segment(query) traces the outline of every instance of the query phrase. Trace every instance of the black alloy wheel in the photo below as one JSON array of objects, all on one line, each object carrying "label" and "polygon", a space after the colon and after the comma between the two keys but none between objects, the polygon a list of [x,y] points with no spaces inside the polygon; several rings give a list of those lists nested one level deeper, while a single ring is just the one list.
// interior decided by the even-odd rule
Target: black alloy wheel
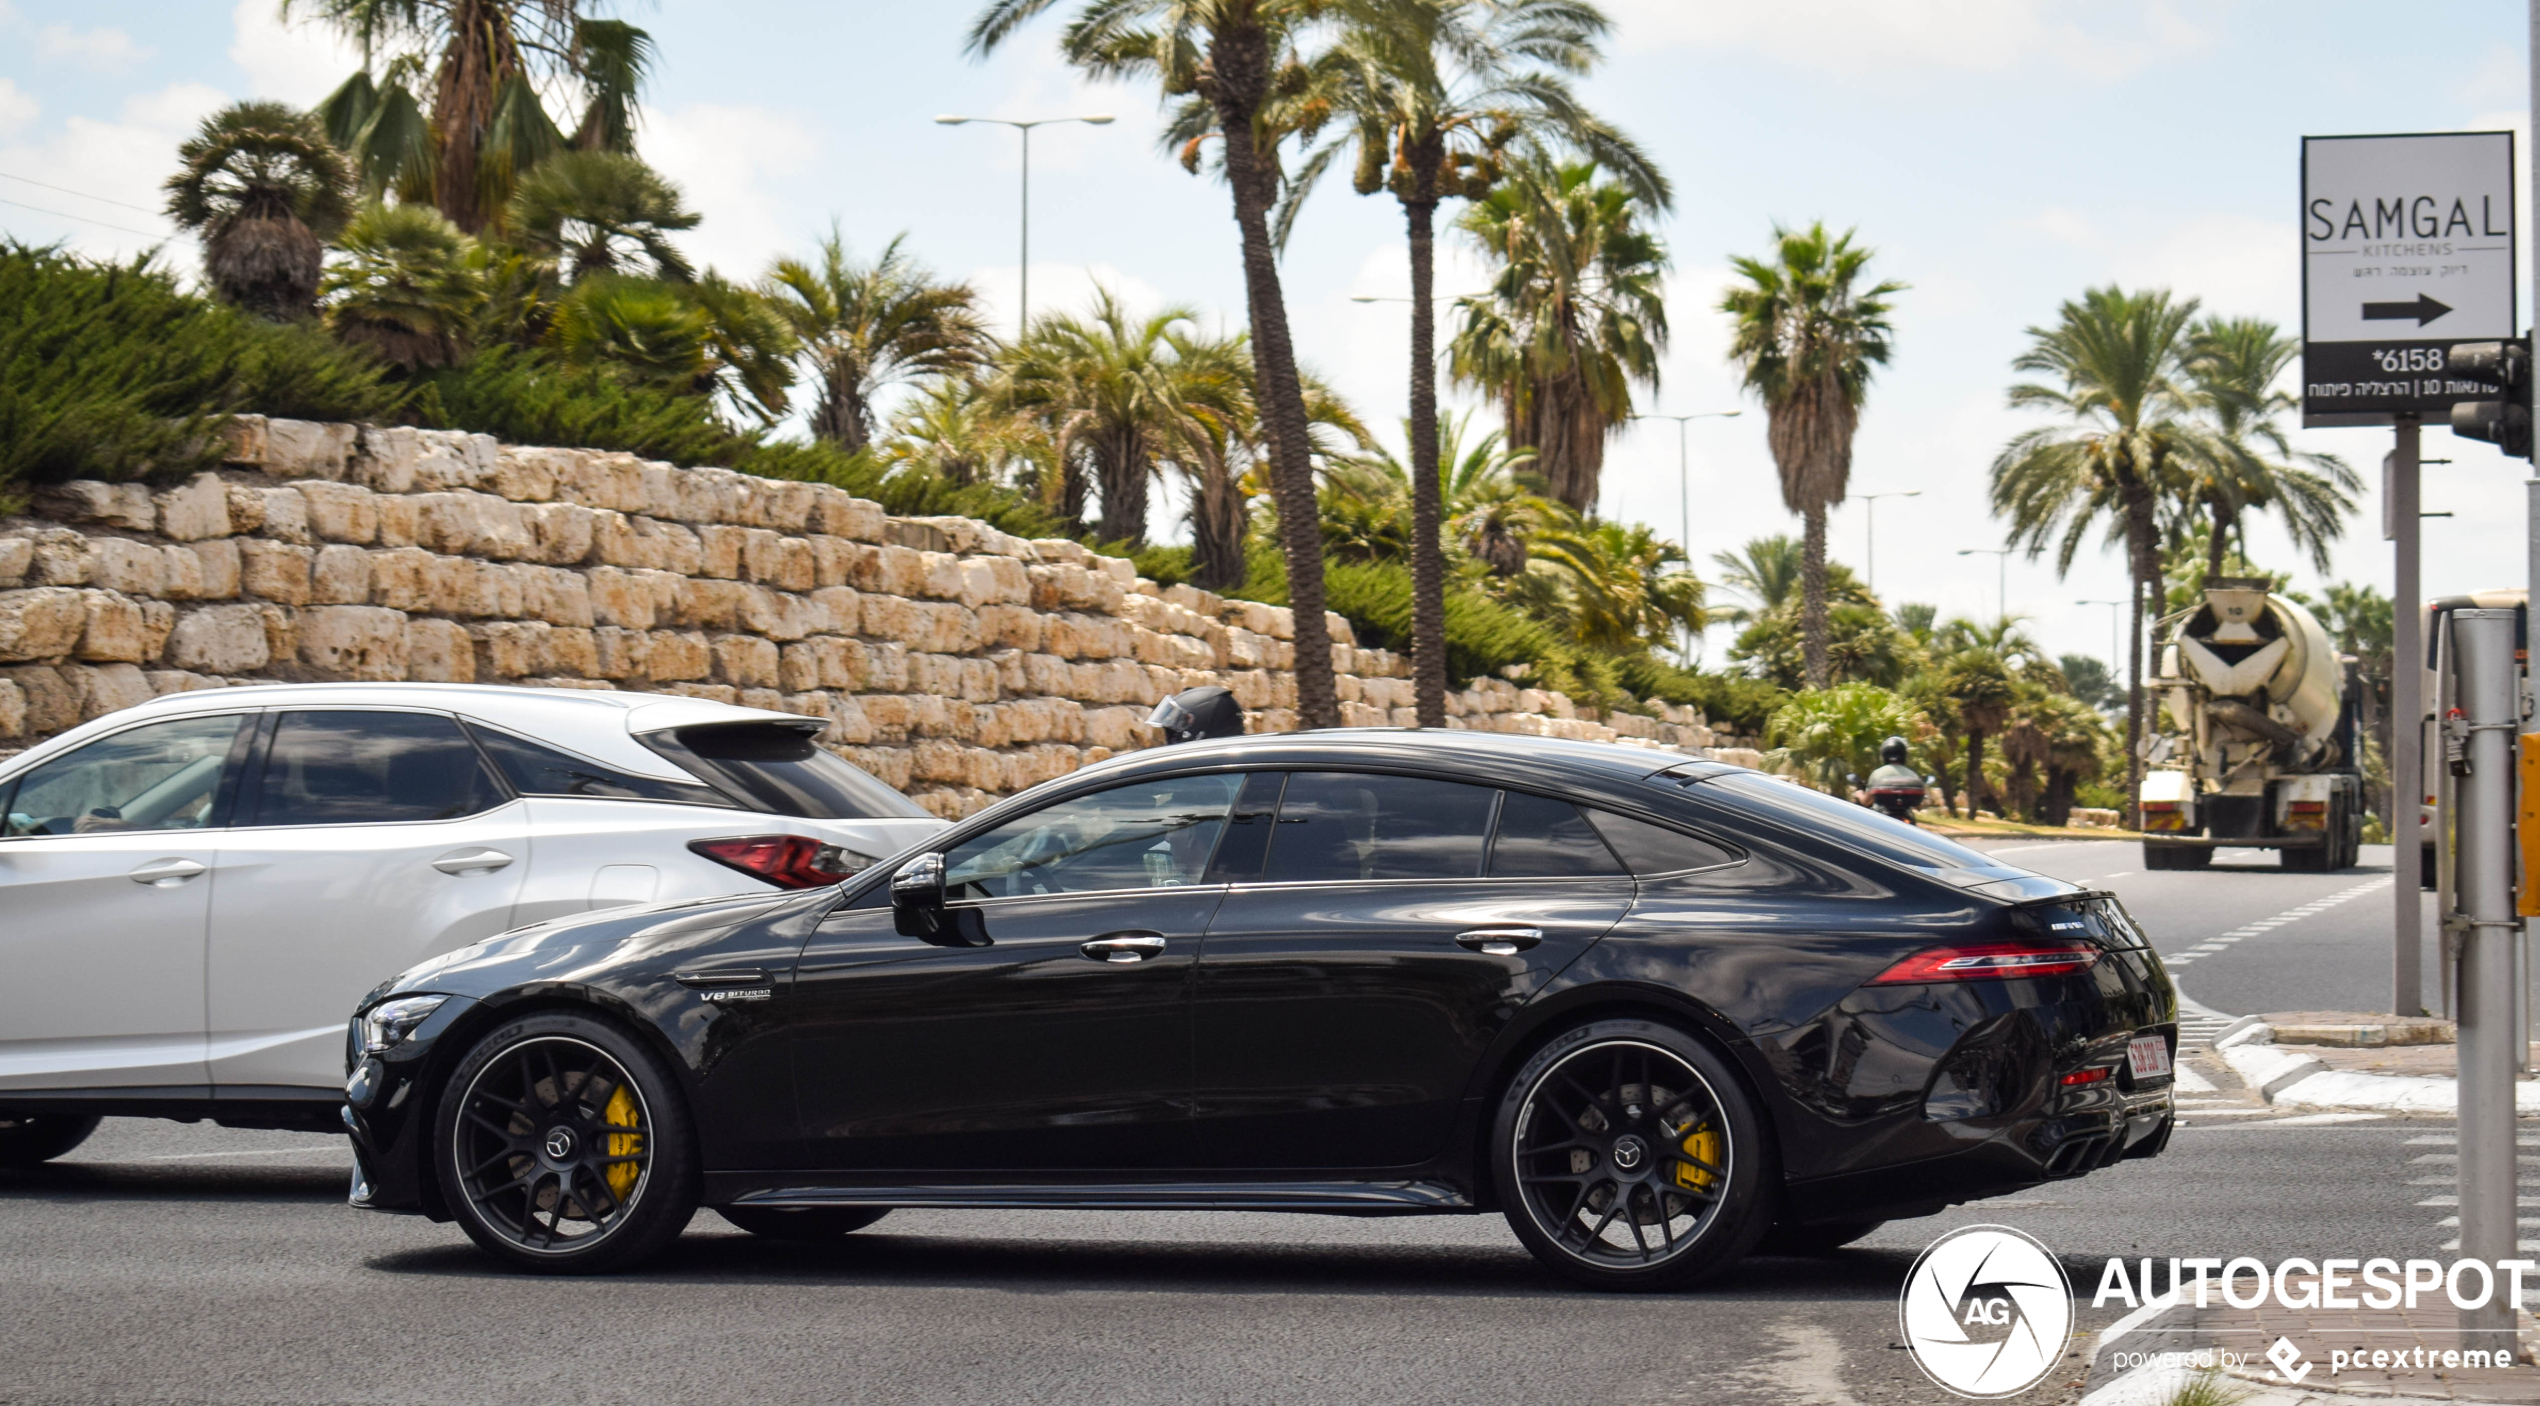
[{"label": "black alloy wheel", "polygon": [[33,1168],[73,1150],[90,1136],[102,1122],[99,1117],[50,1114],[0,1115],[0,1168]]},{"label": "black alloy wheel", "polygon": [[464,1230],[481,1247],[516,1266],[544,1272],[587,1273],[626,1267],[654,1254],[674,1240],[695,1212],[700,1179],[685,1111],[675,1085],[654,1056],[608,1023],[578,1015],[557,1013],[527,1016],[480,1039],[453,1074],[440,1107],[434,1146],[447,1202]]},{"label": "black alloy wheel", "polygon": [[1649,1291],[1681,1287],[1725,1268],[1748,1251],[1769,1224],[1765,1195],[1767,1156],[1759,1122],[1731,1069],[1703,1043],[1669,1026],[1642,1020],[1606,1020],[1586,1025],[1556,1038],[1521,1069],[1503,1096],[1494,1127],[1495,1170],[1506,1215],[1522,1242],[1546,1265],[1587,1287]]},{"label": "black alloy wheel", "polygon": [[811,1207],[729,1206],[716,1208],[719,1215],[736,1227],[755,1236],[790,1241],[819,1241],[837,1238],[871,1226],[889,1213],[887,1207]]}]

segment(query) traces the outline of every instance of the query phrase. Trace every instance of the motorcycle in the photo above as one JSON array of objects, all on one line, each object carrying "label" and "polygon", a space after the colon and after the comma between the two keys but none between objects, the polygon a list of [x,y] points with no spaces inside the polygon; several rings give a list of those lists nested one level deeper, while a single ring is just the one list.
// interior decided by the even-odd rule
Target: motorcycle
[{"label": "motorcycle", "polygon": [[[1901,776],[1874,775],[1869,786],[1860,793],[1860,802],[1896,820],[1909,824],[1918,824],[1915,813],[1926,801],[1931,779],[1909,775]],[[1882,768],[1882,772],[1896,769]]]}]

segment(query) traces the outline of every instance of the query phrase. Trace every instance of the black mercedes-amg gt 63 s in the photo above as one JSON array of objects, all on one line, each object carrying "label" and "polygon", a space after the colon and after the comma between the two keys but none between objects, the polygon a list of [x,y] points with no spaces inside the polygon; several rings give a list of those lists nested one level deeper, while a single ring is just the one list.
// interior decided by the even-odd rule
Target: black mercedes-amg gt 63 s
[{"label": "black mercedes-amg gt 63 s", "polygon": [[1833,1247],[1898,1219],[2159,1153],[2171,1128],[2177,996],[2157,957],[2114,898],[2010,867],[1867,810],[1748,770],[1631,748],[1450,732],[1365,731],[1245,737],[1136,752],[1035,788],[833,887],[592,914],[514,931],[426,963],[376,988],[352,1021],[345,1116],[358,1152],[353,1204],[456,1220],[483,1249],[524,1269],[598,1272],[663,1250],[703,1204],[746,1231],[788,1238],[850,1233],[898,1207],[1228,1209],[1362,1214],[1499,1212],[1544,1263],[1588,1286],[1634,1290],[1688,1284],[1764,1244],[1787,1252]]}]

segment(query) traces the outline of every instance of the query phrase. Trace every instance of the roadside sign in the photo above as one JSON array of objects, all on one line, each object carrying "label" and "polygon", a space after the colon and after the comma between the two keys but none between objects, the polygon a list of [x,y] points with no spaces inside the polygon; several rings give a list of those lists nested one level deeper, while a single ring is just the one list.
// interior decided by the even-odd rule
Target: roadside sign
[{"label": "roadside sign", "polygon": [[2303,406],[2305,426],[2378,425],[2410,412],[2441,421],[2455,401],[2492,398],[2492,386],[2446,374],[2446,349],[2456,343],[2513,337],[2517,329],[2513,133],[2493,132],[2303,138],[2302,219],[2304,315]]}]

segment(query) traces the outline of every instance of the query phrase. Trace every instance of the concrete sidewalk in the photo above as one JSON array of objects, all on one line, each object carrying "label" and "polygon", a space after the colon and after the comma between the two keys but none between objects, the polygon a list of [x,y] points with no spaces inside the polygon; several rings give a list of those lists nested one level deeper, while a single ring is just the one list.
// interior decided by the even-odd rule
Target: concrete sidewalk
[{"label": "concrete sidewalk", "polygon": [[[2216,1033],[2212,1043],[2217,1054],[2250,1089],[2271,1104],[2326,1110],[2368,1110],[2395,1113],[2448,1114],[2458,1110],[2458,1080],[2449,1074],[2371,1072],[2371,1066],[2437,1068],[2447,1065],[2433,1052],[2449,1046],[2422,1047],[2427,1053],[2277,1044],[2275,1028],[2259,1016],[2243,1016]],[[2516,1086],[2517,1111],[2525,1116],[2540,1115],[2540,1082],[2526,1077]]]}]

